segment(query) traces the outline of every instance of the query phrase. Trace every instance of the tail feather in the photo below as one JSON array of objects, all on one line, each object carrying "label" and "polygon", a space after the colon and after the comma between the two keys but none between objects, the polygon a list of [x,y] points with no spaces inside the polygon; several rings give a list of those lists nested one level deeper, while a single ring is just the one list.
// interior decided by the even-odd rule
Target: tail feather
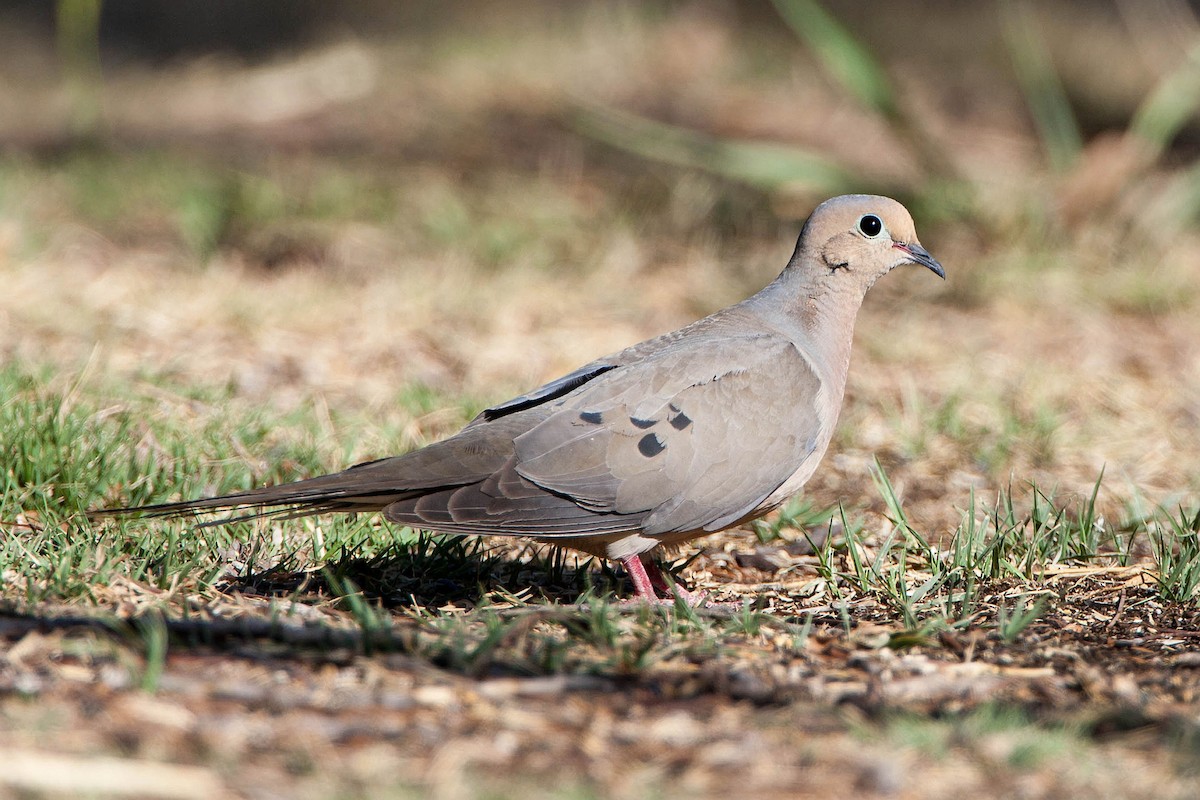
[{"label": "tail feather", "polygon": [[149,505],[106,509],[88,512],[94,516],[140,515],[154,517],[191,516],[233,510],[237,515],[227,519],[214,520],[212,524],[267,517],[287,519],[333,512],[377,512],[395,503],[484,481],[511,458],[512,438],[524,428],[519,415],[513,414],[487,426],[466,429],[453,437],[409,453],[357,464],[339,472],[289,483],[218,496]]},{"label": "tail feather", "polygon": [[103,517],[130,515],[153,517],[181,517],[241,509],[250,509],[246,514],[204,523],[210,525],[264,518],[290,519],[333,512],[366,512],[379,511],[392,503],[425,493],[426,489],[409,489],[389,481],[385,483],[376,476],[368,476],[352,468],[343,472],[284,484],[224,495],[157,504],[91,510],[88,516]]},{"label": "tail feather", "polygon": [[528,535],[545,538],[607,536],[639,529],[645,513],[625,514],[595,511],[582,506],[569,496],[546,490],[518,474],[514,455],[491,472],[459,474],[436,481],[427,476],[411,480],[396,459],[355,466],[341,472],[294,482],[224,495],[149,505],[104,509],[88,512],[93,517],[132,515],[151,517],[193,517],[212,513],[233,512],[198,523],[203,527],[260,519],[285,520],[336,512],[381,512],[390,521],[419,528],[457,534]]}]

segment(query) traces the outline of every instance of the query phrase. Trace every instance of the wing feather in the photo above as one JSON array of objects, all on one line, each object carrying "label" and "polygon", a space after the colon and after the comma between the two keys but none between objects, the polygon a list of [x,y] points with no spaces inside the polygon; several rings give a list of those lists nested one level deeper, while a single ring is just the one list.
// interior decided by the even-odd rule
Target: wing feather
[{"label": "wing feather", "polygon": [[518,474],[551,493],[562,494],[591,511],[645,516],[642,531],[651,535],[693,530],[717,530],[741,520],[757,508],[829,440],[819,409],[820,380],[807,360],[788,340],[762,334],[722,343],[719,356],[675,352],[671,361],[663,363],[652,359],[596,380],[515,441]]}]

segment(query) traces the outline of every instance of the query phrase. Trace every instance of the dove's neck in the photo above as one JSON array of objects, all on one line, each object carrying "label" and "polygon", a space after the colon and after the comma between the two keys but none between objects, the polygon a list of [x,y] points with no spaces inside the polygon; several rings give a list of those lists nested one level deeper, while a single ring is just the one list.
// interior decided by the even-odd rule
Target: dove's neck
[{"label": "dove's neck", "polygon": [[842,282],[832,282],[819,275],[814,280],[812,272],[787,269],[773,282],[748,301],[757,306],[756,310],[770,325],[789,337],[809,359],[825,381],[839,404],[845,385],[849,366],[854,326],[864,296]]}]

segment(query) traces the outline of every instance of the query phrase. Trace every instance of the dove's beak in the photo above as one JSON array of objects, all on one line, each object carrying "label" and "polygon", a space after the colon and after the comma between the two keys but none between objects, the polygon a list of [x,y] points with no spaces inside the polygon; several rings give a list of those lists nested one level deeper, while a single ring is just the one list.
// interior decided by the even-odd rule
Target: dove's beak
[{"label": "dove's beak", "polygon": [[900,241],[894,242],[892,246],[907,254],[912,263],[927,266],[938,277],[946,280],[946,270],[942,270],[942,265],[937,263],[937,259],[931,256],[928,250],[914,242],[910,243]]},{"label": "dove's beak", "polygon": [[912,243],[894,242],[893,247],[902,251],[907,254],[912,263],[920,264],[928,268],[941,278],[945,279],[945,273],[943,268],[940,264],[927,250],[917,243]]}]

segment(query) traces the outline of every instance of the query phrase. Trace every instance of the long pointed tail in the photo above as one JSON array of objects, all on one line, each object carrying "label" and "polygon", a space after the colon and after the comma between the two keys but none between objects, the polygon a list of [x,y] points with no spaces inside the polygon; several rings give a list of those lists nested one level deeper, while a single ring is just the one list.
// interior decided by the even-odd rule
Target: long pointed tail
[{"label": "long pointed tail", "polygon": [[159,504],[90,510],[88,515],[94,518],[125,515],[160,517],[189,516],[207,513],[244,509],[246,513],[205,523],[218,524],[266,517],[291,518],[334,512],[362,512],[378,511],[393,502],[425,493],[428,489],[399,486],[394,469],[379,469],[388,459],[355,466],[341,472],[288,483],[225,495]]}]

